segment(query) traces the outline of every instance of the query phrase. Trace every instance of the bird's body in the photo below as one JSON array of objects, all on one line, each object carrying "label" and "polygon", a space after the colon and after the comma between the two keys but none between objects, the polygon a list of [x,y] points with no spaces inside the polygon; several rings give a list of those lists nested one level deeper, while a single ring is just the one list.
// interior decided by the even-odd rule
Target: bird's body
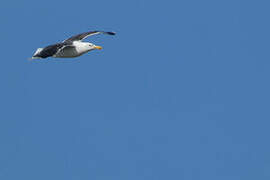
[{"label": "bird's body", "polygon": [[88,42],[83,42],[81,41],[89,36],[102,33],[103,34],[115,35],[115,33],[111,32],[96,31],[92,31],[90,32],[83,33],[70,37],[72,38],[67,39],[60,43],[50,45],[44,48],[38,48],[34,54],[32,58],[32,59],[43,58],[51,57],[62,58],[72,58],[80,56],[92,50],[98,49],[102,49],[102,47],[93,44]]},{"label": "bird's body", "polygon": [[55,54],[54,53],[53,57],[60,58],[71,58],[81,56],[83,54],[95,49],[97,49],[97,47],[90,43],[77,41],[74,41],[68,45],[64,48],[63,48]]}]

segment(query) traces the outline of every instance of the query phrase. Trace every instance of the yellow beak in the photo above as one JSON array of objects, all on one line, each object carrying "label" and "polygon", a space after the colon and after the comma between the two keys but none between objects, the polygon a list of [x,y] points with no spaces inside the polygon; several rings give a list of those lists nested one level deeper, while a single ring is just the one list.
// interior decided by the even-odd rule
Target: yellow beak
[{"label": "yellow beak", "polygon": [[95,46],[95,49],[101,50],[103,48],[100,46]]}]

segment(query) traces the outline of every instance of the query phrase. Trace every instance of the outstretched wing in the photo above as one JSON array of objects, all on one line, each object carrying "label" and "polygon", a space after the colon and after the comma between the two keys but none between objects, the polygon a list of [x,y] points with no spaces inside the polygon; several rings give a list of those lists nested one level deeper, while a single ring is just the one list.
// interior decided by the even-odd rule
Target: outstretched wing
[{"label": "outstretched wing", "polygon": [[115,35],[115,33],[113,32],[97,31],[89,31],[91,32],[87,32],[75,35],[63,41],[63,42],[67,42],[70,41],[68,42],[72,41],[70,42],[75,41],[80,41],[90,36],[98,34],[102,34]]},{"label": "outstretched wing", "polygon": [[65,48],[69,47],[73,47],[74,46],[70,43],[56,43],[58,44],[54,44],[46,47],[39,52],[36,56],[34,54],[34,57],[38,57],[45,58],[50,57],[56,54]]}]

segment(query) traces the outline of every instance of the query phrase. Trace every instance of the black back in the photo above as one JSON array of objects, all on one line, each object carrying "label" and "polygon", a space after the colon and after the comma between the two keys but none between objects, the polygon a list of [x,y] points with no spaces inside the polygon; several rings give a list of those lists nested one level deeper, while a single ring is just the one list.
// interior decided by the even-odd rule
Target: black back
[{"label": "black back", "polygon": [[68,46],[72,45],[72,42],[62,42],[64,43],[59,43],[51,45],[48,46],[41,50],[43,51],[40,52],[36,55],[33,57],[38,57],[45,58],[50,57],[56,54],[59,50],[60,49],[64,47],[64,46]]},{"label": "black back", "polygon": [[63,47],[63,44],[62,43],[58,43],[56,44],[50,45],[44,48],[38,55],[38,56],[42,58],[46,58],[54,55],[59,49]]}]

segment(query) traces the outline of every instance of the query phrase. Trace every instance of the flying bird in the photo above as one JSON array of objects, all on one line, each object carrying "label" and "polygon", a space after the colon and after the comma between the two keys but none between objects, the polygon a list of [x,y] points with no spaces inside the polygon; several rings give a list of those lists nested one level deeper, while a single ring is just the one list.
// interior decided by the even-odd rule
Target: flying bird
[{"label": "flying bird", "polygon": [[34,54],[31,59],[37,59],[50,57],[61,58],[71,58],[80,56],[92,50],[96,49],[100,50],[103,48],[100,46],[98,46],[92,43],[87,42],[83,42],[83,40],[90,36],[98,34],[116,35],[115,34],[115,32],[95,31],[89,31],[91,32],[87,32],[75,35],[67,39],[62,42],[47,46],[48,47],[42,48],[38,48]]}]

